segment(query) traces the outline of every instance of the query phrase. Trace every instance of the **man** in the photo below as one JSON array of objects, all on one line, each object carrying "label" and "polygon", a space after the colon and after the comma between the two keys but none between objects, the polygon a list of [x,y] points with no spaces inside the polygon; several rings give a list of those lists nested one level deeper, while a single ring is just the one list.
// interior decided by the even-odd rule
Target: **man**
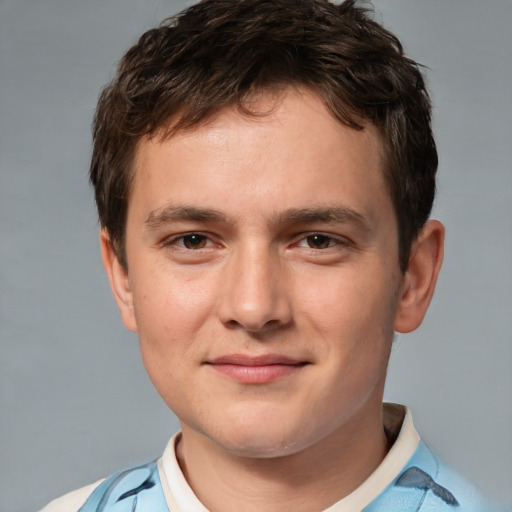
[{"label": "man", "polygon": [[96,114],[91,172],[100,219],[102,258],[125,326],[138,334],[144,363],[155,388],[181,421],[182,432],[172,438],[161,460],[124,470],[52,503],[44,511],[323,511],[491,511],[490,507],[471,485],[448,468],[420,441],[405,407],[381,403],[394,332],[410,332],[420,325],[431,300],[442,261],[444,230],[440,222],[428,220],[434,198],[437,156],[430,123],[430,103],[418,65],[403,55],[399,41],[350,1],[337,6],[325,0],[205,0],[143,35],[124,57],[114,80],[102,93]]}]

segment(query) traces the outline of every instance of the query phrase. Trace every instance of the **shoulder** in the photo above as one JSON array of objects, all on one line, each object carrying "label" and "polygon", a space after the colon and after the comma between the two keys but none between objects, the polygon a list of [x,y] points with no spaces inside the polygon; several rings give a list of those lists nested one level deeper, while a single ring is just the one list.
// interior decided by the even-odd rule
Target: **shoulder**
[{"label": "shoulder", "polygon": [[44,507],[40,512],[74,512],[79,510],[93,492],[105,479],[101,479],[94,483],[73,491],[54,500]]},{"label": "shoulder", "polygon": [[425,511],[480,512],[490,512],[497,510],[474,485],[452,468],[447,465],[421,441],[417,450],[402,473],[395,482],[395,486],[407,489],[419,491],[422,495],[421,512]]},{"label": "shoulder", "polygon": [[436,476],[436,484],[442,487],[438,490],[442,493],[442,489],[448,490],[455,498],[459,505],[458,510],[462,512],[497,512],[498,508],[487,499],[483,494],[475,485],[434,455],[432,456],[437,460],[438,472]]},{"label": "shoulder", "polygon": [[414,454],[393,482],[370,506],[366,508],[364,512],[379,512],[393,510],[398,510],[420,512],[500,512],[498,508],[488,500],[484,496],[474,485],[439,459],[424,443],[420,442]]},{"label": "shoulder", "polygon": [[103,480],[62,497],[50,504],[40,512],[96,512],[100,511],[135,512],[168,511],[159,476],[157,462],[151,462],[120,471]]}]

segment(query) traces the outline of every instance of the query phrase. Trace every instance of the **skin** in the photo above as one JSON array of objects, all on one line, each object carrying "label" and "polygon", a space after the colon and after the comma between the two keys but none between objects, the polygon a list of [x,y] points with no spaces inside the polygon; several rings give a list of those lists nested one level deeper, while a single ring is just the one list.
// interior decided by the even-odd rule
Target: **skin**
[{"label": "skin", "polygon": [[210,511],[322,510],[351,492],[379,465],[387,450],[382,417],[382,397],[393,332],[407,332],[419,327],[430,301],[442,260],[443,228],[437,221],[429,221],[413,246],[408,272],[399,271],[397,219],[383,178],[380,139],[373,125],[359,132],[342,125],[331,116],[317,96],[305,90],[289,88],[279,99],[265,95],[254,108],[267,114],[259,117],[248,117],[228,108],[204,124],[166,139],[159,137],[141,139],[135,159],[135,180],[129,204],[126,232],[127,269],[122,268],[104,230],[101,237],[103,259],[125,326],[139,335],[142,358],[153,384],[181,422],[183,435],[178,447],[178,460],[192,489]]}]

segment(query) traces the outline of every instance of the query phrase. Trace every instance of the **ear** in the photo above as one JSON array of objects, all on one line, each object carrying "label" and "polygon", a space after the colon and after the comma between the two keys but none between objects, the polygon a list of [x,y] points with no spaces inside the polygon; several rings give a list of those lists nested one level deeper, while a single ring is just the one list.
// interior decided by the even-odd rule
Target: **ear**
[{"label": "ear", "polygon": [[439,221],[430,221],[426,223],[412,247],[408,268],[404,276],[403,283],[394,326],[395,331],[405,333],[413,331],[419,327],[423,320],[432,298],[442,263],[444,251],[444,227]]},{"label": "ear", "polygon": [[131,288],[127,270],[122,266],[117,257],[114,250],[108,232],[103,228],[100,233],[100,242],[102,259],[105,270],[109,280],[112,291],[118,307],[120,311],[122,320],[127,329],[137,333],[137,325],[134,311],[133,294]]}]

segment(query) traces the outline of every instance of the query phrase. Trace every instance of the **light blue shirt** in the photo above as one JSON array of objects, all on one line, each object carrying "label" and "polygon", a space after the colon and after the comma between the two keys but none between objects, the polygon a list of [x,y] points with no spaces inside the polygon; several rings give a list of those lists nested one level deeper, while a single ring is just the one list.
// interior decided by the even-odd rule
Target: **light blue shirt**
[{"label": "light blue shirt", "polygon": [[[424,443],[420,442],[415,452],[398,476],[363,512],[499,512],[473,486],[455,472],[439,461]],[[78,511],[82,512],[174,512],[167,507],[156,462],[152,462],[114,474],[98,486]]]}]

